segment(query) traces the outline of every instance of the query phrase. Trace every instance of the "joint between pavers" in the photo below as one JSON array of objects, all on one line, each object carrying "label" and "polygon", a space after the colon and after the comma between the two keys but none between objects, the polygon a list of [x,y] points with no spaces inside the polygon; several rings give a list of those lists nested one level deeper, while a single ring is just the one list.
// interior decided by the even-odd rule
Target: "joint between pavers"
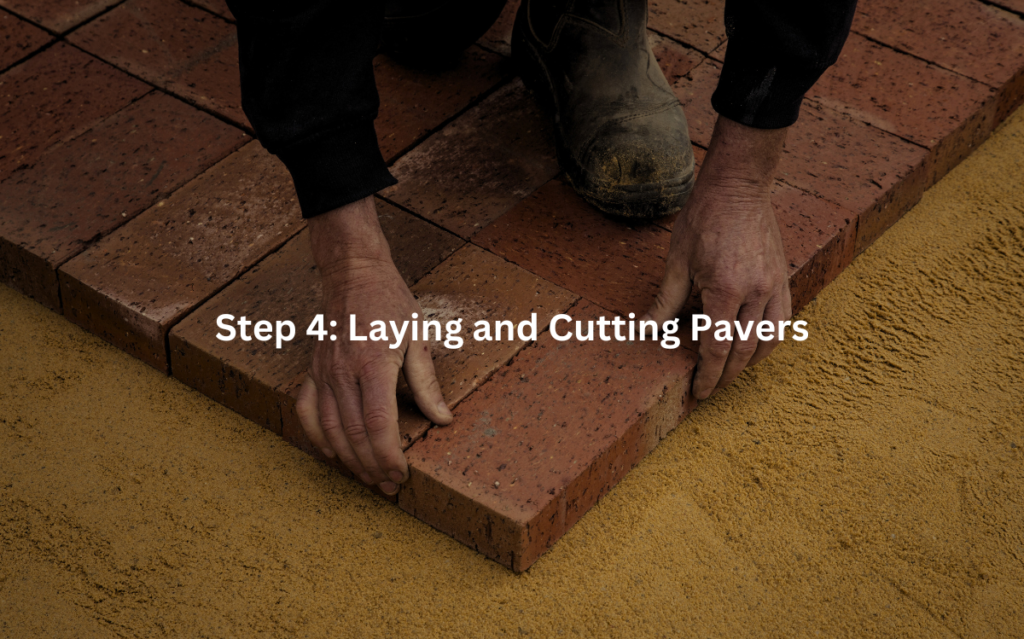
[{"label": "joint between pavers", "polygon": [[[657,29],[648,25],[647,29],[652,32],[683,47],[685,49],[699,53],[706,59],[710,58],[711,54],[714,50],[709,51],[705,51],[695,46]],[[715,48],[717,49],[721,44],[720,42]]]},{"label": "joint between pavers", "polygon": [[[392,200],[378,192],[374,196],[384,202],[440,230],[447,234],[457,238],[465,243],[470,241],[462,237],[428,218],[423,217],[415,211]],[[439,263],[435,268],[440,265]]]},{"label": "joint between pavers", "polygon": [[851,32],[856,34],[877,45],[908,56],[912,57],[932,66],[939,68],[967,79],[979,83],[997,90],[1002,88],[991,84],[983,80],[974,78],[959,71],[945,66],[935,61],[929,60],[919,55],[877,39],[861,31],[851,30]]},{"label": "joint between pavers", "polygon": [[[504,87],[514,81],[517,76],[513,74],[510,78],[498,83],[482,92],[472,100],[462,109],[424,133],[404,148],[396,152],[390,159],[386,159],[386,166],[390,169],[395,163],[433,135],[441,130],[472,109]],[[475,43],[471,47],[475,46],[489,52],[491,51]],[[509,59],[501,56],[504,64],[509,64]]]},{"label": "joint between pavers", "polygon": [[995,7],[999,9],[1018,16],[1019,17],[1024,18],[1024,12],[1005,5],[1001,4],[996,0],[978,0],[983,4]]},{"label": "joint between pavers", "polygon": [[228,18],[211,10],[207,7],[196,3],[191,0],[181,0],[182,3],[186,5],[203,11],[229,24],[233,25],[237,24],[237,20]]},{"label": "joint between pavers", "polygon": [[151,87],[151,88],[202,112],[232,127],[239,129],[254,139],[258,139],[254,130],[249,126],[228,117],[211,109],[190,100],[131,72],[126,69],[100,57],[79,45],[62,39],[64,43],[114,68],[128,76]]},{"label": "joint between pavers", "polygon": [[[58,37],[54,37],[52,33],[48,31],[47,32],[52,38],[49,42],[45,43],[38,48],[5,67],[0,68],[0,75],[9,71],[51,48],[58,43],[63,41]],[[11,13],[17,19],[22,19],[21,17]]]},{"label": "joint between pavers", "polygon": [[[213,290],[206,296],[196,302],[191,309],[184,313],[179,317],[169,322],[164,335],[164,343],[168,375],[172,375],[171,366],[171,353],[169,345],[170,332],[180,323],[197,311],[205,304],[233,283],[243,278],[266,259],[280,250],[291,240],[306,228],[305,223],[296,224],[297,230],[283,238],[281,242],[262,255],[255,259],[252,264],[232,278]],[[204,171],[201,175],[218,163],[214,163]]]},{"label": "joint between pavers", "polygon": [[[461,399],[448,408],[453,408],[467,401],[501,370],[513,366],[517,359],[529,350],[536,347],[543,335],[549,331],[549,325],[539,331],[538,338],[527,343],[517,351],[502,365],[496,368],[489,373],[472,389]],[[406,449],[410,448],[418,442],[426,438],[426,436],[436,428],[440,428],[437,424],[431,423],[429,427],[418,437],[412,441]],[[576,307],[585,299],[577,295],[573,303],[565,310],[567,312]],[[496,258],[501,256],[495,254]]]}]

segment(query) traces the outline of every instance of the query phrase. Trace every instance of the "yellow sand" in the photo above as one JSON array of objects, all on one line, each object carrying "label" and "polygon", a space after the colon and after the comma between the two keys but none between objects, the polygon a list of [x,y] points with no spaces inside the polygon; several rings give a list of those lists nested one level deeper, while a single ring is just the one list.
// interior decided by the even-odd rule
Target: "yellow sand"
[{"label": "yellow sand", "polygon": [[0,637],[172,636],[176,637],[617,636],[700,637],[805,636],[1024,637],[1024,199],[1024,110],[924,198],[920,204],[801,314],[810,324],[811,340],[783,345],[766,363],[700,408],[524,576],[514,575],[370,494],[232,413],[104,344],[17,294],[0,286]]}]

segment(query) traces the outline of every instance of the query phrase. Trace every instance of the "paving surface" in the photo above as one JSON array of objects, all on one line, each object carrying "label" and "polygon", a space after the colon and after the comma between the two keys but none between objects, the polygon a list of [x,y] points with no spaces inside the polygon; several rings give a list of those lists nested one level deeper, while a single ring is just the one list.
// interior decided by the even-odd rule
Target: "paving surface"
[{"label": "paving surface", "polygon": [[[213,400],[102,341],[9,288],[0,286],[0,636],[20,639],[111,636],[377,638],[579,637],[588,638],[876,637],[1018,639],[1023,636],[1024,426],[1024,320],[1024,108],[800,312],[812,330],[806,343],[785,342],[765,363],[741,373],[737,382],[697,408],[525,573],[517,574],[412,517]],[[494,388],[489,382],[457,408],[500,402],[502,388],[522,396],[531,387],[515,376],[544,357],[531,347]],[[591,379],[592,410],[614,417],[617,411]],[[465,443],[497,461],[486,435]],[[572,465],[595,455],[596,431]],[[459,470],[487,472],[472,460],[460,460]],[[507,436],[501,415],[494,416],[495,438]],[[518,464],[542,464],[544,457],[522,455]],[[479,508],[505,506],[480,496]],[[603,432],[625,426],[609,419]]]},{"label": "paving surface", "polygon": [[[251,139],[237,88],[237,40],[225,3],[167,0],[0,2],[0,83],[4,88],[0,159],[0,280],[114,344],[310,451],[295,418],[293,394],[313,344],[301,339],[278,351],[271,342],[226,343],[213,339],[212,319],[222,312],[306,325],[317,307],[317,283],[290,181],[280,164]],[[382,100],[377,136],[400,184],[379,194],[379,207],[406,281],[436,315],[518,320],[568,311],[576,318],[643,313],[658,287],[672,223],[627,225],[604,218],[576,197],[559,175],[547,121],[512,72],[508,54],[511,5],[496,25],[449,70],[422,74],[380,57],[374,62]],[[437,353],[443,388],[458,417],[452,428],[434,429],[406,401],[401,424],[414,477],[396,499],[398,506],[517,571],[526,569],[659,442],[694,406],[686,393],[695,355],[651,346],[563,345],[542,334],[537,341],[519,340]],[[929,0],[922,5],[863,0],[842,58],[809,93],[780,165],[773,201],[783,229],[796,310],[804,306],[983,140],[1024,99],[1024,21],[1013,1]],[[652,0],[650,25],[658,59],[687,111],[699,162],[715,119],[709,101],[727,47],[719,2]]]}]

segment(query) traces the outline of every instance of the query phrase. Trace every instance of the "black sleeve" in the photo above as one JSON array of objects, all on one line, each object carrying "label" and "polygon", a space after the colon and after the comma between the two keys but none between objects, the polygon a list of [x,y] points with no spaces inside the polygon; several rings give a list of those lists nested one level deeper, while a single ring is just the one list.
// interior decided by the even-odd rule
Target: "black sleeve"
[{"label": "black sleeve", "polygon": [[717,88],[712,97],[712,105],[719,114],[746,125],[764,129],[783,128],[797,121],[801,99],[827,68],[835,63],[848,35],[856,6],[856,0],[726,0],[725,21],[729,39],[724,66]]},{"label": "black sleeve", "polygon": [[333,0],[227,0],[237,21],[243,108],[263,146],[282,160],[292,175],[304,217],[312,217],[367,196],[395,183],[382,158],[373,124],[379,105],[372,62],[377,50],[383,19],[383,2],[357,2]]}]

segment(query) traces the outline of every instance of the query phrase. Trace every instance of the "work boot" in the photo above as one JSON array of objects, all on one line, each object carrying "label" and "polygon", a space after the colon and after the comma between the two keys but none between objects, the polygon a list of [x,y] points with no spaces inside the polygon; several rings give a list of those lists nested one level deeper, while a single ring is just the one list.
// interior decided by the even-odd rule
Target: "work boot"
[{"label": "work boot", "polygon": [[385,17],[382,35],[382,50],[404,64],[427,68],[447,66],[457,60],[459,54],[483,35],[497,19],[506,4],[506,0],[387,0],[385,4]]},{"label": "work boot", "polygon": [[577,192],[589,203],[609,214],[631,218],[656,218],[678,210],[686,200],[694,184],[694,159],[685,115],[655,59],[646,34],[647,14],[646,0],[523,0],[514,25],[512,53],[523,79],[542,104],[554,113],[556,146],[560,162]]}]

